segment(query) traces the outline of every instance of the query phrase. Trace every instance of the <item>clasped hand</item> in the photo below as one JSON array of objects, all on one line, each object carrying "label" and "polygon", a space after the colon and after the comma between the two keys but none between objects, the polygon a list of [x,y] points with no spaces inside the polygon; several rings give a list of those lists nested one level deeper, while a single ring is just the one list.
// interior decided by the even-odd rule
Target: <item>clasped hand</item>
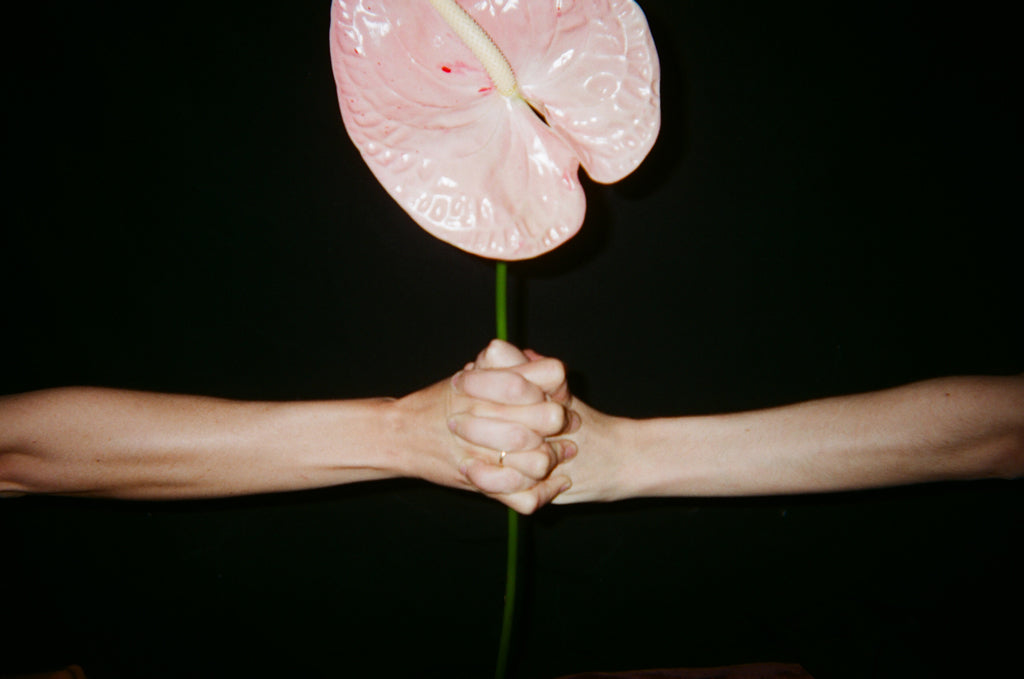
[{"label": "clasped hand", "polygon": [[564,365],[556,359],[542,357],[532,352],[523,352],[507,342],[495,340],[451,380],[447,422],[449,430],[473,451],[458,467],[471,486],[524,514],[532,513],[571,487],[572,483],[561,464],[577,456],[577,444],[567,437],[580,429],[580,414],[572,409],[573,400],[569,392]]}]

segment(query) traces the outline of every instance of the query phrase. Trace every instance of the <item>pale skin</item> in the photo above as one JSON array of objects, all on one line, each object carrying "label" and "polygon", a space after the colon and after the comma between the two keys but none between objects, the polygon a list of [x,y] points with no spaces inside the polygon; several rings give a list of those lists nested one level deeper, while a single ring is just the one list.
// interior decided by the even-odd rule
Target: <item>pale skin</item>
[{"label": "pale skin", "polygon": [[[522,513],[531,513],[569,486],[569,478],[553,469],[576,453],[571,440],[544,441],[566,430],[567,410],[547,393],[566,395],[564,370],[557,360],[525,362],[510,370],[461,372],[454,377],[400,398],[302,402],[257,402],[84,387],[59,388],[0,397],[0,495],[51,494],[130,499],[192,499],[297,490],[400,477],[417,478],[452,488],[479,490]],[[478,484],[470,484],[462,470],[480,465]],[[472,420],[460,439],[449,428],[466,419]],[[464,386],[484,397],[470,398],[463,390]]]},{"label": "pale skin", "polygon": [[634,497],[751,495],[834,491],[955,479],[1013,478],[1024,475],[1024,377],[955,377],[935,379],[883,391],[818,400],[765,410],[723,415],[636,420],[603,414],[569,395],[562,363],[496,341],[452,378],[398,399],[271,403],[73,387],[0,397],[0,494],[42,493],[132,499],[184,499],[296,490],[399,477],[417,478],[454,488],[479,490],[524,514],[546,504],[616,500]]},{"label": "pale skin", "polygon": [[[576,443],[581,453],[558,468],[572,479],[573,487],[553,500],[556,504],[670,496],[737,496],[841,491],[937,481],[1019,477],[1024,475],[1024,376],[994,377],[971,376],[939,378],[869,393],[823,399],[763,410],[721,415],[639,420],[606,415],[571,397],[569,405],[581,420],[569,428],[568,438]],[[532,352],[522,353],[510,345],[492,345],[477,360],[474,369],[520,366],[542,357]],[[467,470],[470,480],[486,482],[488,469],[474,463]]]}]

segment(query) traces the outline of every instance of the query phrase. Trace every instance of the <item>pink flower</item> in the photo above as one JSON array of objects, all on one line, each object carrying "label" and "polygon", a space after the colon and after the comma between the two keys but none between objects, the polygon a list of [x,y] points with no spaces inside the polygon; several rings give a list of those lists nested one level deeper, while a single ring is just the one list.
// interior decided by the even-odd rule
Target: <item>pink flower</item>
[{"label": "pink flower", "polygon": [[577,174],[580,163],[595,181],[609,184],[626,176],[641,163],[656,139],[660,125],[658,60],[644,14],[632,0],[467,0],[463,7],[505,55],[518,85],[503,95],[482,63],[427,0],[335,0],[332,7],[331,52],[341,110],[347,131],[373,173],[393,198],[428,232],[462,249],[486,257],[507,260],[531,258],[555,248],[579,230],[586,210]]}]

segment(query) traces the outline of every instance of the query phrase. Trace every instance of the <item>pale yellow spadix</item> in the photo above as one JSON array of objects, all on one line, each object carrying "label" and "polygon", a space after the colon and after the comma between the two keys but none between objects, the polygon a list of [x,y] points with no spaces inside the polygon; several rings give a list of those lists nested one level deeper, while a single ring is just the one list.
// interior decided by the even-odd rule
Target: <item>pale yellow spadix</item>
[{"label": "pale yellow spadix", "polygon": [[518,95],[518,88],[514,72],[501,50],[482,27],[454,0],[430,0],[431,4],[463,42],[473,53],[482,64],[499,93],[507,97]]}]

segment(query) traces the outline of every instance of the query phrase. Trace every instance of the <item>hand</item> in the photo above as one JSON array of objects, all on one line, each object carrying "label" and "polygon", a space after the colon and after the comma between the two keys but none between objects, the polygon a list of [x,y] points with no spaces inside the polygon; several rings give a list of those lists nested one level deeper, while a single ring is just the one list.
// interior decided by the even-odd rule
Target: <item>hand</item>
[{"label": "hand", "polygon": [[469,458],[460,469],[473,485],[489,494],[503,494],[520,490],[527,484],[537,484],[536,490],[549,491],[544,493],[533,492],[531,506],[516,509],[527,514],[547,503],[572,484],[564,474],[551,475],[556,466],[576,455],[576,444],[566,439],[550,439],[578,426],[578,418],[565,407],[570,400],[563,364],[555,359],[525,360],[523,354],[511,344],[495,339],[477,358],[476,362],[468,364],[452,381],[456,397],[465,400],[452,408],[448,426],[460,441],[491,450],[490,456]]},{"label": "hand", "polygon": [[[545,441],[545,437],[558,435],[569,429],[573,420],[563,404],[569,400],[563,364],[553,359],[526,361],[514,347],[496,340],[453,378],[414,393],[391,404],[399,414],[395,426],[402,441],[397,447],[408,455],[401,465],[412,475],[447,486],[480,491],[526,515],[548,503],[571,484],[565,474],[551,473],[559,464],[575,455],[575,444],[567,440]],[[512,360],[521,361],[517,366],[506,365]],[[485,360],[487,368],[477,364]]]},{"label": "hand", "polygon": [[[627,440],[631,421],[606,415],[590,407],[570,394],[563,364],[555,359],[545,357],[529,349],[521,351],[509,343],[495,341],[462,373],[463,391],[471,396],[506,403],[510,402],[494,390],[484,394],[474,376],[494,372],[513,373],[532,382],[535,387],[544,391],[547,402],[563,406],[563,428],[551,427],[543,431],[533,429],[534,435],[548,437],[545,442],[555,450],[567,448],[573,452],[563,456],[554,473],[569,476],[572,485],[551,499],[554,504],[615,500],[629,496],[623,460],[630,450],[630,444]],[[496,427],[501,424],[519,431],[523,428],[533,428],[536,423],[525,418],[516,410],[508,410],[495,417],[510,417],[510,421],[496,423],[492,420],[486,424],[475,420],[475,411],[462,419],[454,431],[462,437],[485,426]],[[477,465],[468,469],[468,477],[475,485],[486,484],[490,470],[487,465]],[[495,439],[473,438],[477,444],[490,446]],[[580,456],[575,455],[577,450],[584,451]]]}]

